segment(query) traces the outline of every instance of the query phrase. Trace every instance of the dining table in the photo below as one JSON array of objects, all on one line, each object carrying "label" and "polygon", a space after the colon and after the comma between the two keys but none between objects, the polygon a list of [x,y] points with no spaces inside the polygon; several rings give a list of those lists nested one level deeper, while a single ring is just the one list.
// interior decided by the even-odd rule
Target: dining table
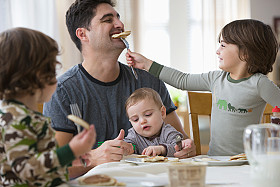
[{"label": "dining table", "polygon": [[[85,177],[98,174],[104,174],[114,178],[119,182],[125,183],[127,187],[137,187],[141,186],[146,187],[170,187],[168,170],[168,166],[173,163],[172,159],[168,162],[156,163],[152,163],[138,162],[134,161],[135,155],[130,155],[125,157],[119,162],[114,162],[106,163],[96,166],[81,177]],[[247,161],[237,162],[234,163],[229,161],[223,162],[216,162],[219,164],[215,164],[215,162],[209,162],[209,163],[206,169],[205,186],[208,187],[254,187],[250,179],[250,166]],[[180,159],[179,162],[191,162],[196,161],[197,158],[208,157],[204,155],[194,157],[185,159]],[[87,187],[84,185],[79,185],[78,178],[69,182],[69,186],[76,187],[82,186]]]}]

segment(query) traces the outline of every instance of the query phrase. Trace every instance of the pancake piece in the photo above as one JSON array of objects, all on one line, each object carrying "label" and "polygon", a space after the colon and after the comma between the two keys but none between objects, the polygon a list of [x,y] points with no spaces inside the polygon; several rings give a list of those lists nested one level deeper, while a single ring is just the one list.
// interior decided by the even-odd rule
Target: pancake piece
[{"label": "pancake piece", "polygon": [[144,162],[167,162],[168,160],[168,158],[163,156],[152,156],[154,157],[150,157],[144,158],[141,160]]},{"label": "pancake piece", "polygon": [[76,116],[71,114],[71,115],[66,116],[69,118],[67,119],[69,119],[75,123],[83,127],[88,130],[89,128],[89,124],[87,122],[80,118]]},{"label": "pancake piece", "polygon": [[235,155],[230,157],[230,161],[235,160],[247,160],[246,154],[244,153],[240,153],[242,154]]},{"label": "pancake piece", "polygon": [[137,155],[136,158],[146,158],[150,156],[147,155]]},{"label": "pancake piece", "polygon": [[132,31],[123,31],[125,32],[120,32],[122,33],[112,35],[112,38],[116,39],[117,38],[125,38],[132,33],[130,32]]},{"label": "pancake piece", "polygon": [[79,183],[85,185],[104,186],[113,186],[117,184],[117,183],[116,179],[113,178],[109,176],[100,174],[96,174],[98,175],[87,176],[89,177],[83,177],[78,179]]}]

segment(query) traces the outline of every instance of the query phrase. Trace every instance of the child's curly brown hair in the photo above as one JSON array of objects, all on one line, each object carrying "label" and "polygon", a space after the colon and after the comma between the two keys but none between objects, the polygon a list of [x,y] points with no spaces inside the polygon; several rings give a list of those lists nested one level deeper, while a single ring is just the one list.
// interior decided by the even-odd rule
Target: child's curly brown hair
[{"label": "child's curly brown hair", "polygon": [[48,36],[38,31],[26,28],[22,28],[18,27],[5,31],[0,34],[0,99],[12,99],[19,96],[28,95],[26,94],[33,95],[36,89],[43,89],[47,85],[56,84],[56,65],[61,63],[56,60],[57,55],[59,54],[59,50],[57,42]]}]

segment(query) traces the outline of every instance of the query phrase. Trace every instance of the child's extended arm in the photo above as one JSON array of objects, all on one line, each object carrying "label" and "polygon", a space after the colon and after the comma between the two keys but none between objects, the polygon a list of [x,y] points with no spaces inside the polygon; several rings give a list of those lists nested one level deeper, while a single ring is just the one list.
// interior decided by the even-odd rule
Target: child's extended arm
[{"label": "child's extended arm", "polygon": [[166,83],[177,88],[182,90],[195,91],[211,91],[211,84],[213,80],[221,74],[221,71],[214,71],[206,73],[198,74],[191,74],[182,72],[173,68],[164,66],[149,59],[138,53],[134,52],[128,51],[126,55],[127,62],[128,64],[133,66],[133,67],[146,70],[154,76],[157,77]]}]

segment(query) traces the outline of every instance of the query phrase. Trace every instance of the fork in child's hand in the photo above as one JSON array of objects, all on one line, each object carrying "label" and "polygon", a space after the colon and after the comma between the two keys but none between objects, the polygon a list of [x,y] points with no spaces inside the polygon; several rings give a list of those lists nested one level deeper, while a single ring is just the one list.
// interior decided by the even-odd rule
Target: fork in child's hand
[{"label": "fork in child's hand", "polygon": [[[77,104],[78,103],[73,103],[75,104],[70,104],[71,113],[74,115],[80,117],[78,118],[82,118],[80,110]],[[81,163],[81,165],[82,163],[85,168],[87,165],[86,161],[80,156],[79,158]],[[81,126],[75,123],[75,124],[77,128],[78,133],[80,133],[81,129]]]},{"label": "fork in child's hand", "polygon": [[[121,37],[120,38],[124,43],[128,51],[129,48],[129,44],[125,38]],[[136,79],[138,79],[138,77],[132,65],[131,68],[133,74]]]}]

